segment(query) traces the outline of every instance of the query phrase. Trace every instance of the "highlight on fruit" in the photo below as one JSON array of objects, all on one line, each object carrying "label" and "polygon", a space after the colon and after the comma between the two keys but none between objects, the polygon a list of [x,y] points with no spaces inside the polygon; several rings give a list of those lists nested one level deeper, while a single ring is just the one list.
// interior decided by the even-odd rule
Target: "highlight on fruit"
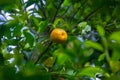
[{"label": "highlight on fruit", "polygon": [[50,35],[50,37],[51,41],[59,43],[63,43],[63,42],[67,41],[67,36],[68,38],[67,33],[64,29],[58,28],[54,28],[56,29],[53,29]]}]

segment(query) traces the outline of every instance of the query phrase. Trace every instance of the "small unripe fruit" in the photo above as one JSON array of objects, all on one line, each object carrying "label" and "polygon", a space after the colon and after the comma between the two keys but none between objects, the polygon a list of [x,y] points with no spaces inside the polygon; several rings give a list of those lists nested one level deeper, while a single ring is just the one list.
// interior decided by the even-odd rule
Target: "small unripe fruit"
[{"label": "small unripe fruit", "polygon": [[67,34],[65,30],[64,29],[56,28],[54,29],[53,29],[50,35],[50,39],[54,42],[61,43],[65,42],[67,39]]}]

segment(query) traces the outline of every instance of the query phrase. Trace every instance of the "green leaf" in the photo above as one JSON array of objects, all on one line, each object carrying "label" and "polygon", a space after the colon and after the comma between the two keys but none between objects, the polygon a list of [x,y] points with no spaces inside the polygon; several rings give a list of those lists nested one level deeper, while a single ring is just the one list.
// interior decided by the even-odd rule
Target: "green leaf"
[{"label": "green leaf", "polygon": [[16,26],[13,32],[13,35],[16,36],[20,36],[21,34],[21,29],[24,27],[21,25],[17,25],[19,26]]},{"label": "green leaf", "polygon": [[59,18],[54,21],[54,25],[55,27],[62,26],[61,24],[64,24],[64,20],[61,18]]},{"label": "green leaf", "polygon": [[91,26],[86,24],[88,23],[86,22],[82,22],[78,24],[78,29],[81,30],[82,30],[82,34],[87,34],[85,33],[91,31]]},{"label": "green leaf", "polygon": [[87,34],[85,33],[91,31],[91,26],[87,25],[86,25],[84,29],[83,27],[82,34]]},{"label": "green leaf", "polygon": [[1,0],[0,2],[0,6],[7,6],[13,4],[19,0]]},{"label": "green leaf", "polygon": [[102,45],[96,42],[90,41],[86,41],[85,44],[85,46],[89,48],[93,48],[99,50],[99,51],[103,51],[103,49]]},{"label": "green leaf", "polygon": [[112,52],[111,60],[112,58],[112,60],[116,60],[119,61],[120,57],[120,47],[115,47]]},{"label": "green leaf", "polygon": [[75,70],[69,70],[65,73],[72,76],[75,76],[76,72],[73,71]]},{"label": "green leaf", "polygon": [[78,25],[79,28],[84,28],[87,24],[87,22],[80,22]]},{"label": "green leaf", "polygon": [[28,7],[35,3],[38,3],[39,0],[28,0],[26,3],[26,7]]},{"label": "green leaf", "polygon": [[46,28],[47,30],[48,25],[48,21],[41,21],[39,24],[39,32],[41,33],[45,32]]},{"label": "green leaf", "polygon": [[55,58],[54,57],[50,57],[46,59],[43,63],[46,67],[52,67],[55,61]]},{"label": "green leaf", "polygon": [[60,65],[63,65],[68,58],[68,56],[64,53],[60,53],[57,59],[57,63]]},{"label": "green leaf", "polygon": [[99,34],[101,37],[105,36],[105,31],[103,27],[99,26],[97,26],[97,30]]},{"label": "green leaf", "polygon": [[120,70],[120,61],[112,60],[111,59],[109,63],[111,68],[113,72],[116,72]]},{"label": "green leaf", "polygon": [[116,43],[116,42],[120,44],[120,31],[116,32],[115,32],[110,35],[110,40],[111,38],[112,42]]},{"label": "green leaf", "polygon": [[98,61],[102,61],[105,57],[105,53],[104,53],[99,56]]},{"label": "green leaf", "polygon": [[104,70],[98,67],[88,67],[86,68],[85,68],[76,75],[81,76],[86,76],[91,77],[95,79],[97,74],[104,74]]},{"label": "green leaf", "polygon": [[63,5],[65,6],[69,6],[71,3],[71,1],[69,0],[64,0]]},{"label": "green leaf", "polygon": [[57,50],[53,53],[56,58],[57,56],[57,61],[58,65],[64,65],[66,60],[68,59],[68,55],[62,51],[62,52],[59,50]]},{"label": "green leaf", "polygon": [[29,43],[30,46],[32,47],[34,43],[35,40],[33,35],[32,34],[32,33],[25,31],[23,32],[26,39],[26,42]]}]

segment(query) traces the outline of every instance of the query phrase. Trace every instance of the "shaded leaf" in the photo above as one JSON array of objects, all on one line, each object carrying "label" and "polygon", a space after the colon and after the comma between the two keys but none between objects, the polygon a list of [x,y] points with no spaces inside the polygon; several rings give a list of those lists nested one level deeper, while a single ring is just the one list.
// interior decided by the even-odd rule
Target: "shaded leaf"
[{"label": "shaded leaf", "polygon": [[45,32],[46,28],[47,30],[48,25],[48,21],[41,21],[39,24],[39,32],[41,33]]},{"label": "shaded leaf", "polygon": [[34,43],[35,39],[34,41],[34,35],[33,37],[32,33],[25,31],[23,32],[26,39],[26,42],[29,43],[30,46],[32,47]]},{"label": "shaded leaf", "polygon": [[0,65],[3,65],[4,63],[4,58],[2,53],[0,53]]}]

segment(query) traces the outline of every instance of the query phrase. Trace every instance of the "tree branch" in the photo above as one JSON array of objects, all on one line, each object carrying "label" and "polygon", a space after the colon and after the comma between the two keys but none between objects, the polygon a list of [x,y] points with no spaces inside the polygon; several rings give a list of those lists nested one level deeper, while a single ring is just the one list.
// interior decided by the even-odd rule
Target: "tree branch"
[{"label": "tree branch", "polygon": [[40,0],[41,6],[37,3],[36,3],[38,7],[41,11],[45,19],[47,19],[46,13],[44,8],[43,5],[44,7],[43,2],[44,1]]},{"label": "tree branch", "polygon": [[69,9],[71,5],[67,7],[67,8],[61,16],[64,17],[62,16],[66,16],[65,15]]},{"label": "tree branch", "polygon": [[94,10],[86,16],[83,20],[83,21],[87,21],[88,20],[93,16],[99,11],[101,11],[99,10],[103,8],[101,7],[98,8]]},{"label": "tree branch", "polygon": [[49,48],[52,44],[54,42],[50,42],[47,47],[41,54],[42,55],[39,55],[37,59],[34,63],[35,64],[39,63],[37,62],[42,58],[40,57],[44,57],[42,56],[47,52]]},{"label": "tree branch", "polygon": [[53,23],[55,19],[61,6],[64,0],[60,0],[60,4],[58,6],[55,14],[52,20]]},{"label": "tree branch", "polygon": [[[71,16],[70,23],[74,19],[75,16],[79,11],[82,8],[82,6],[84,6],[87,3],[88,0],[86,1],[86,0],[84,0],[84,2],[83,3],[81,2],[81,5],[78,7],[78,9],[75,11],[75,13],[72,15],[72,17]],[[82,1],[82,0],[81,0]]]}]

